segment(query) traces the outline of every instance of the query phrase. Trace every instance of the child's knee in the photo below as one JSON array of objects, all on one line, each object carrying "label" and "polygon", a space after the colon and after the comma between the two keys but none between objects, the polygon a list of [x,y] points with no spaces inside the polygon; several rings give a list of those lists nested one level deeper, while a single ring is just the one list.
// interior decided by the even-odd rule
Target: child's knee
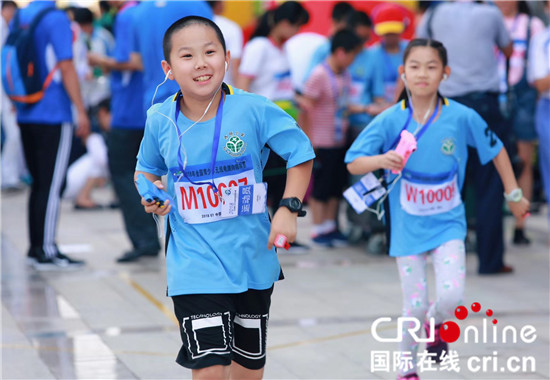
[{"label": "child's knee", "polygon": [[[422,304],[412,305],[410,307],[404,308],[403,312],[403,316],[406,317],[416,318],[418,320],[422,322],[425,318],[429,308],[427,302]],[[409,326],[407,327],[411,327],[413,326]]]},{"label": "child's knee", "polygon": [[452,316],[455,309],[463,303],[463,292],[458,289],[455,291],[446,292],[437,302],[437,308],[439,312]]}]

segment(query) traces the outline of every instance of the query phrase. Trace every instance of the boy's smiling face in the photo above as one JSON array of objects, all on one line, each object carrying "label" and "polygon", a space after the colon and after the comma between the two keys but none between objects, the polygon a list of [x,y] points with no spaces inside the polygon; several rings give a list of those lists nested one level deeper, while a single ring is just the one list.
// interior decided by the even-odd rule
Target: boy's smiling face
[{"label": "boy's smiling face", "polygon": [[[225,75],[225,62],[229,62],[229,53],[225,56],[223,47],[221,43],[218,39],[216,33],[212,28],[202,24],[195,23],[187,26],[177,31],[172,35],[169,68],[172,72],[171,79],[175,79],[185,96],[191,96],[199,98],[210,98],[214,92],[218,89]],[[165,60],[162,66],[166,66]]]}]

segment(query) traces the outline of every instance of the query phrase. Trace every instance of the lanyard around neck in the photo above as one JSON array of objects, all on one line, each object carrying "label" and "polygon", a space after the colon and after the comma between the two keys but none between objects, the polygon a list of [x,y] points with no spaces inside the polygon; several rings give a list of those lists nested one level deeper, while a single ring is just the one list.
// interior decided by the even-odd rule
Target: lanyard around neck
[{"label": "lanyard around neck", "polygon": [[[436,98],[436,107],[429,120],[424,124],[420,130],[414,133],[417,141],[421,138],[428,128],[432,123],[436,116],[439,110],[439,98]],[[407,129],[409,125],[413,115],[413,108],[409,102],[409,111],[407,119],[404,125],[399,134],[390,147],[390,150],[396,147],[399,141],[401,132]]]},{"label": "lanyard around neck", "polygon": [[[323,66],[328,74],[334,98],[338,104],[339,100],[343,103],[343,98],[347,93],[347,81],[344,81],[343,86],[339,92],[338,85],[336,75],[329,66],[327,62],[323,62]],[[349,74],[346,70],[343,72],[343,76],[347,77]]]},{"label": "lanyard around neck", "polygon": [[176,100],[175,122],[180,146],[178,150],[178,161],[179,167],[182,172],[184,177],[191,183],[195,185],[203,185],[207,184],[212,186],[214,193],[218,193],[218,189],[214,182],[214,172],[221,131],[222,118],[223,114],[223,107],[225,95],[222,89],[222,93],[216,114],[214,135],[212,144],[211,163],[211,181],[207,182],[195,182],[189,178],[186,172],[181,154],[181,141],[182,135],[177,125],[177,121],[181,106],[180,105],[181,93]]},{"label": "lanyard around neck", "polygon": [[334,99],[336,106],[336,110],[334,128],[335,128],[334,133],[336,141],[341,141],[343,138],[343,123],[344,113],[346,109],[347,103],[347,95],[349,94],[349,90],[348,83],[350,82],[349,73],[346,69],[342,75],[344,78],[342,86],[340,92],[338,89],[338,85],[336,75],[332,70],[326,61],[322,64],[329,77]]}]

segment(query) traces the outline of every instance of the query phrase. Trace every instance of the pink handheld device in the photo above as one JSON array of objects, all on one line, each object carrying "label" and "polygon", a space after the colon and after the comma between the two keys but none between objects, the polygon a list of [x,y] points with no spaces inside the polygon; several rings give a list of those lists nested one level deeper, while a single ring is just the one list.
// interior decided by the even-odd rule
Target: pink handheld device
[{"label": "pink handheld device", "polygon": [[[417,148],[417,144],[416,139],[413,134],[407,131],[408,130],[403,130],[400,135],[401,137],[399,142],[396,148],[395,147],[395,152],[403,157],[403,165],[404,167],[410,156]],[[399,171],[392,170],[392,173],[395,174],[399,173]]]},{"label": "pink handheld device", "polygon": [[287,240],[286,236],[282,234],[279,234],[275,237],[274,244],[277,248],[283,248],[287,251],[290,247],[290,245]]}]

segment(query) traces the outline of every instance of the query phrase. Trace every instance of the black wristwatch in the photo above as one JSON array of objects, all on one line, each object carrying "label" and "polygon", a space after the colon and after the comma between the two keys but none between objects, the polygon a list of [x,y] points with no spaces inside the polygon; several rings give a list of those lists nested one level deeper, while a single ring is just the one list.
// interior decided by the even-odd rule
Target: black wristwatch
[{"label": "black wristwatch", "polygon": [[306,211],[302,209],[302,203],[299,198],[295,197],[291,197],[293,198],[286,198],[282,199],[279,203],[279,207],[284,207],[288,208],[291,212],[299,214],[298,215],[298,217],[302,217],[306,215]]}]

